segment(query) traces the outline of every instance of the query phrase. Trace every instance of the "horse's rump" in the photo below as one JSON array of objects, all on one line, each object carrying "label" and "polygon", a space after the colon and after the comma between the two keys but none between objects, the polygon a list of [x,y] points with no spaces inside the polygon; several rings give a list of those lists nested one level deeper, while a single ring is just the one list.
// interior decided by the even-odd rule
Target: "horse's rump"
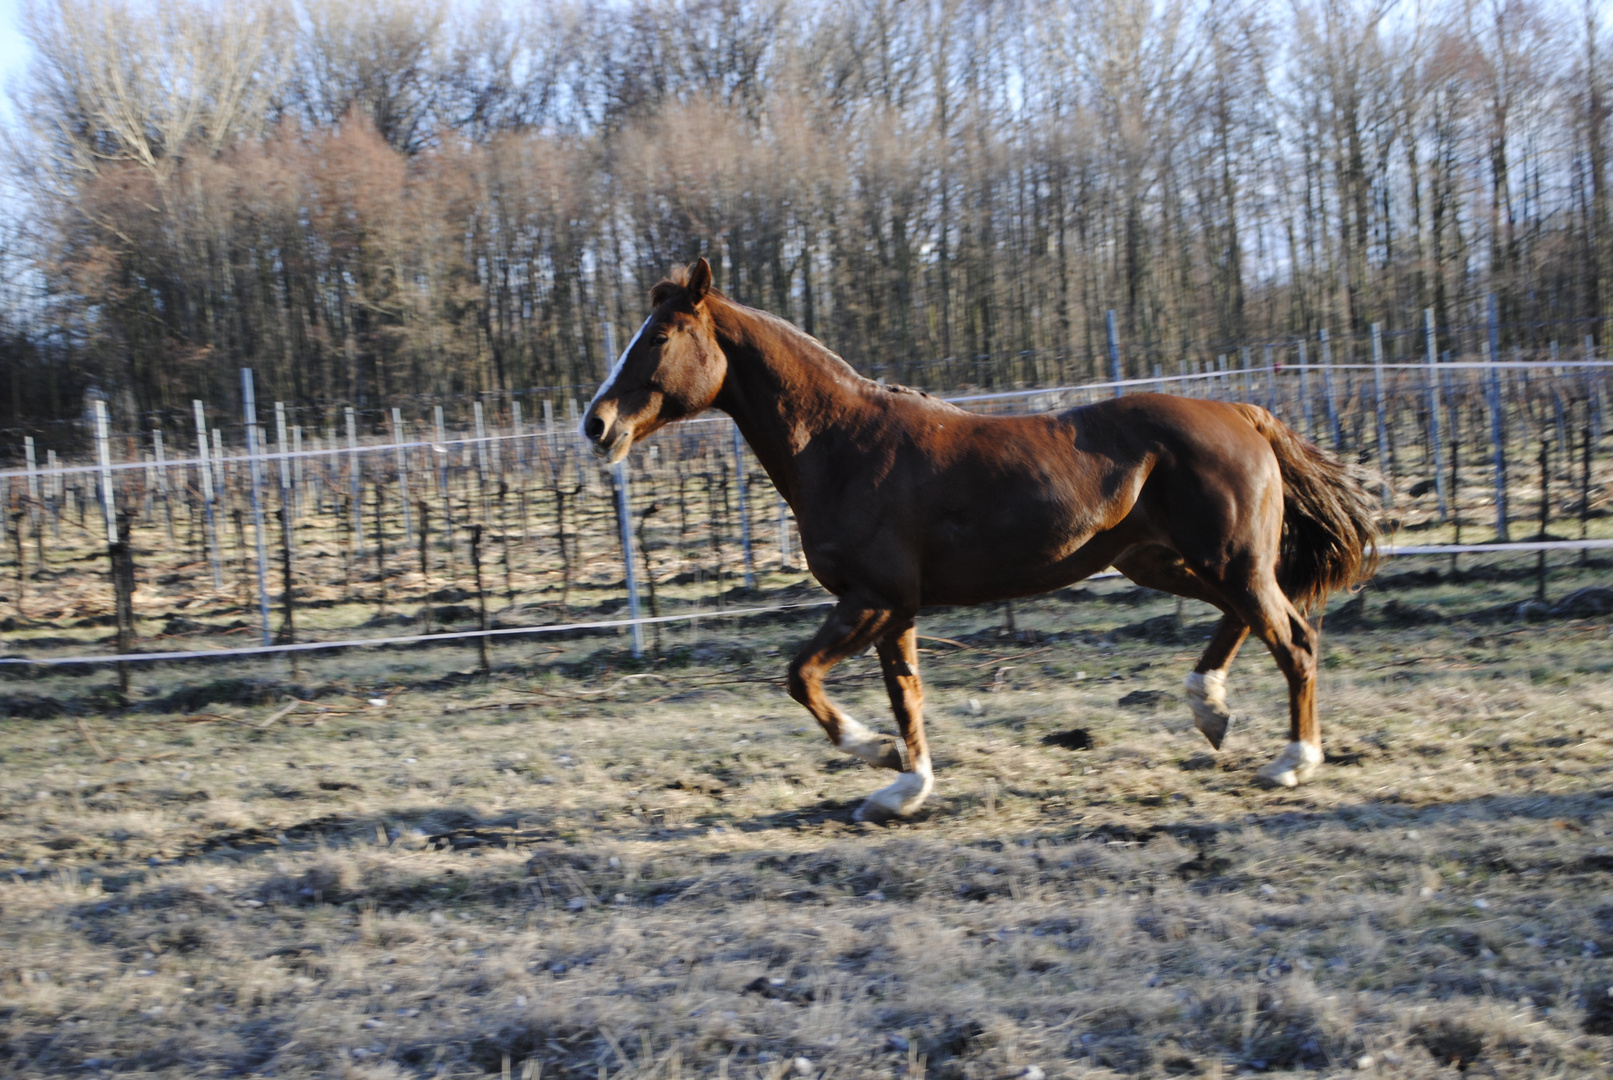
[{"label": "horse's rump", "polygon": [[1334,590],[1351,588],[1370,578],[1377,568],[1379,527],[1373,499],[1354,470],[1336,456],[1306,440],[1263,407],[1239,403],[1234,407],[1268,440],[1277,459],[1283,482],[1284,510],[1278,581],[1285,594],[1301,609],[1312,608]]}]

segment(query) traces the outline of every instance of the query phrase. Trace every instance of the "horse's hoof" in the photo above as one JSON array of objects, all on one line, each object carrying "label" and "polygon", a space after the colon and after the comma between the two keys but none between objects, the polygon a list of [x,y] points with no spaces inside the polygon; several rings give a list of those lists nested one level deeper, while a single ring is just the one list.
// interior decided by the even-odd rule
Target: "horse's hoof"
[{"label": "horse's hoof", "polygon": [[839,749],[860,759],[872,766],[902,772],[906,767],[903,756],[905,744],[894,736],[873,731],[849,717],[841,716],[840,721],[841,729],[837,745]]},{"label": "horse's hoof", "polygon": [[853,814],[853,821],[860,823],[883,824],[899,816],[886,808],[878,804],[870,797],[863,802]]},{"label": "horse's hoof", "polygon": [[875,756],[866,759],[871,766],[899,772],[903,772],[906,766],[903,751],[905,747],[901,740],[889,735],[879,736],[879,741],[884,744]]},{"label": "horse's hoof", "polygon": [[1219,672],[1190,672],[1185,681],[1195,727],[1200,731],[1215,750],[1219,750],[1230,727],[1232,716],[1225,702],[1225,677]]},{"label": "horse's hoof", "polygon": [[1324,759],[1321,748],[1304,742],[1290,742],[1279,757],[1257,771],[1256,780],[1260,785],[1271,788],[1293,788],[1310,779]]},{"label": "horse's hoof", "polygon": [[912,815],[923,805],[933,787],[933,777],[928,767],[919,770],[904,772],[891,784],[870,795],[854,814],[854,819],[860,822],[879,822]]}]

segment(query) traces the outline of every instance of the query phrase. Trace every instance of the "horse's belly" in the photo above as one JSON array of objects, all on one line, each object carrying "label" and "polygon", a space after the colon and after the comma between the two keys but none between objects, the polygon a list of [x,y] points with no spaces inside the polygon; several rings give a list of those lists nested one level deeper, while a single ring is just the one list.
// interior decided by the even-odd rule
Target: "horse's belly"
[{"label": "horse's belly", "polygon": [[979,603],[1051,590],[1103,568],[1081,570],[1079,555],[1093,533],[1068,518],[1048,515],[1037,521],[990,521],[939,527],[930,536],[923,563],[921,591],[925,605]]}]

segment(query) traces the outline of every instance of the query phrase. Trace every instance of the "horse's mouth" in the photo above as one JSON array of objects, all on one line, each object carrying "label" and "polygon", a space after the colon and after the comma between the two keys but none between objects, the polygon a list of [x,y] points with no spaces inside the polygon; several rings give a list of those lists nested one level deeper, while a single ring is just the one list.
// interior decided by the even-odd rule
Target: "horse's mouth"
[{"label": "horse's mouth", "polygon": [[600,443],[590,443],[590,448],[595,455],[605,460],[607,464],[614,465],[622,461],[627,455],[631,448],[633,441],[632,431],[623,431],[608,445]]}]

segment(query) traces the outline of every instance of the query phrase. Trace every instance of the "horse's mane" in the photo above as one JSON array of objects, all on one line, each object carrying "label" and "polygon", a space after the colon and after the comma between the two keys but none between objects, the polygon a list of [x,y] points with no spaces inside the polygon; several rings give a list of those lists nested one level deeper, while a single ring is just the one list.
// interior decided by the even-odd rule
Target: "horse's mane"
[{"label": "horse's mane", "polygon": [[[770,312],[740,303],[713,286],[708,288],[707,295],[721,300],[726,307],[747,318],[761,323],[775,334],[836,365],[848,376],[890,392],[931,397],[927,392],[903,385],[878,382],[862,375],[847,361],[814,336],[792,323]],[[687,268],[680,267],[673,270],[668,277],[655,284],[651,290],[651,303],[655,308],[687,291]]]}]

